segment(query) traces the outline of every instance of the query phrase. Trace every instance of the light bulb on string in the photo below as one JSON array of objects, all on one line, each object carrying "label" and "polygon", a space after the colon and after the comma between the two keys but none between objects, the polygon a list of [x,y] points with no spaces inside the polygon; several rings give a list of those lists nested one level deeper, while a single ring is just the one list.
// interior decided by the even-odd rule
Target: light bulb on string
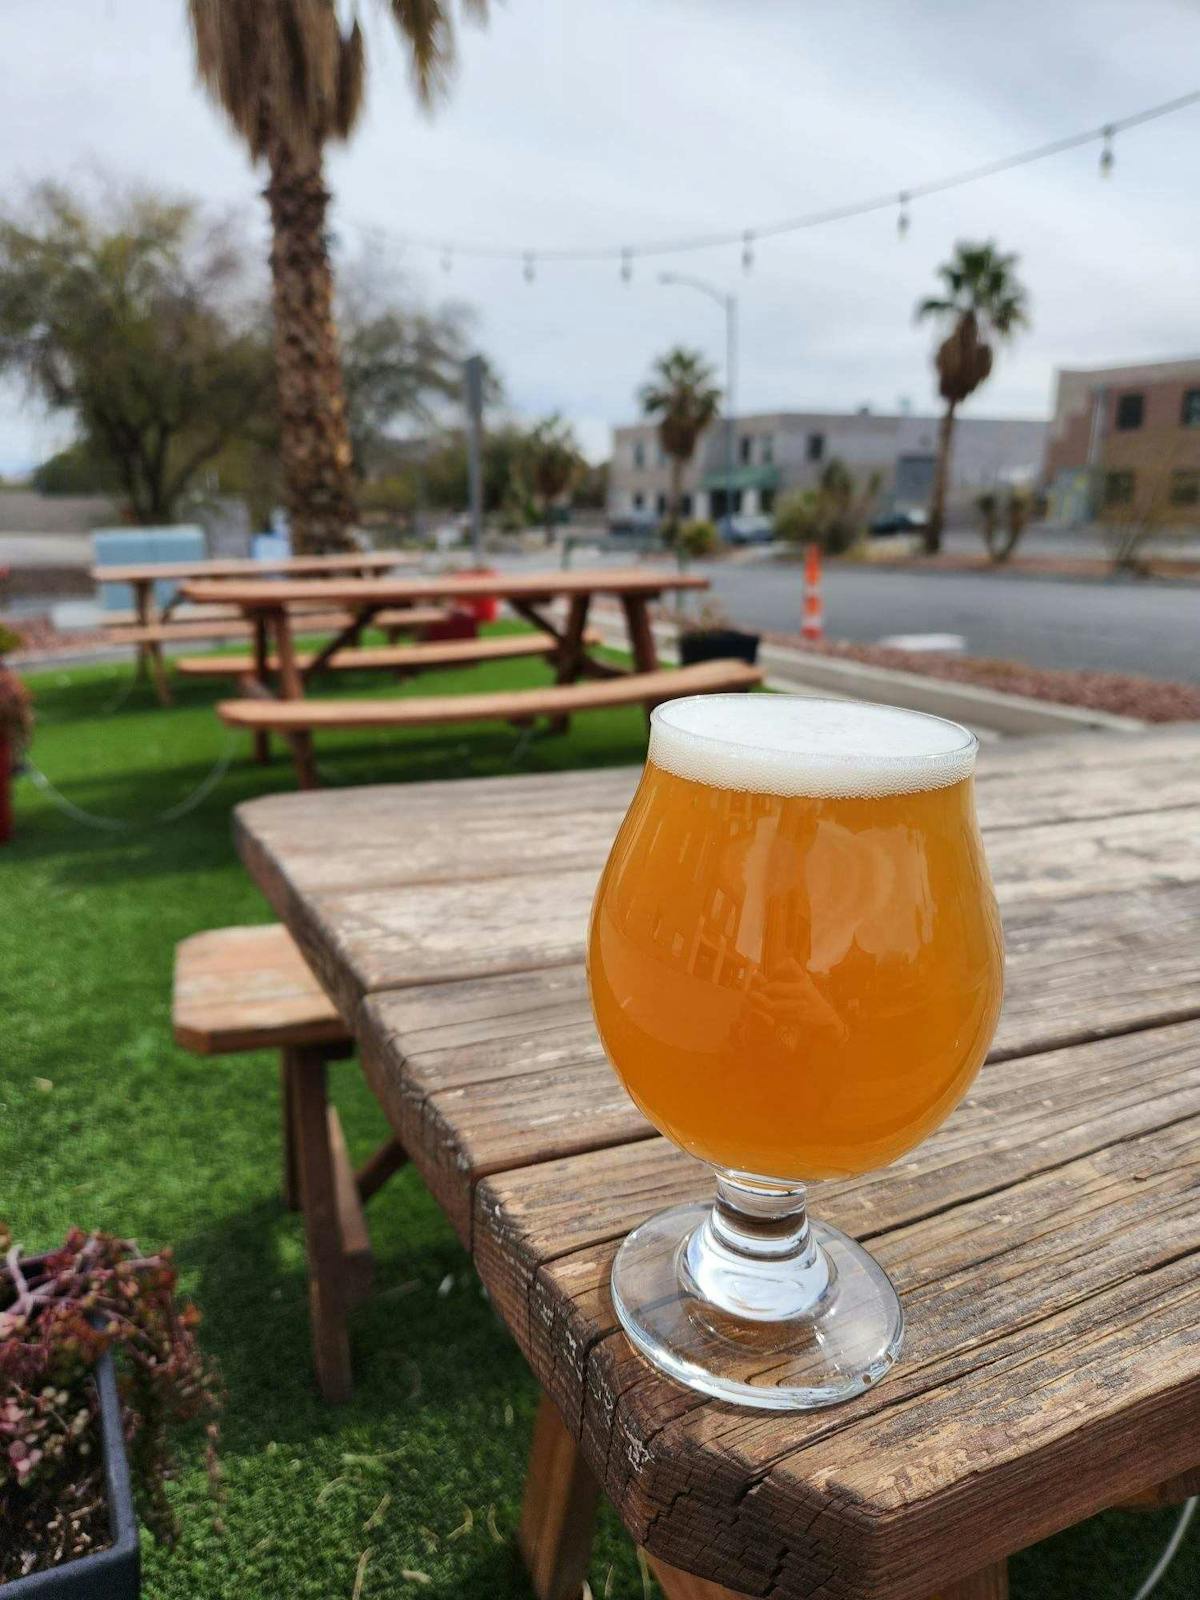
[{"label": "light bulb on string", "polygon": [[741,260],[742,269],[746,273],[750,272],[754,263],[754,234],[748,230],[743,235],[743,240]]},{"label": "light bulb on string", "polygon": [[523,276],[526,282],[530,284],[534,282],[536,273],[535,260],[534,256],[532,252],[526,252],[524,256]]},{"label": "light bulb on string", "polygon": [[898,237],[902,241],[907,237],[911,221],[909,207],[909,196],[907,192],[901,192],[898,198],[899,202],[899,212],[897,218],[897,231]]},{"label": "light bulb on string", "polygon": [[632,252],[627,246],[621,249],[621,259],[620,274],[623,282],[627,283],[631,281],[633,270]]},{"label": "light bulb on string", "polygon": [[1107,126],[1103,130],[1103,144],[1099,162],[1100,175],[1105,178],[1111,177],[1115,159],[1113,147],[1114,128]]}]

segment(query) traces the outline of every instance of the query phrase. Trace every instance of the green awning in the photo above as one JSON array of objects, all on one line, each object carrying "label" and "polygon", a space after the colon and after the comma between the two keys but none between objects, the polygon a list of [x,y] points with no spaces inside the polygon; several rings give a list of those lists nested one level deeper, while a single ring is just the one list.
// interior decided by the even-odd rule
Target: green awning
[{"label": "green awning", "polygon": [[731,477],[722,469],[705,474],[701,487],[706,491],[721,491],[731,486],[734,491],[750,489],[767,490],[777,489],[779,482],[779,469],[773,465],[735,467]]}]

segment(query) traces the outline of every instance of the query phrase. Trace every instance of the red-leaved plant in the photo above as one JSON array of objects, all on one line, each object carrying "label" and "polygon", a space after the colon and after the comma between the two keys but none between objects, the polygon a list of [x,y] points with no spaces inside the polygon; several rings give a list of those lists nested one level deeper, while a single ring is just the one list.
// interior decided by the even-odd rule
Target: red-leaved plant
[{"label": "red-leaved plant", "polygon": [[132,1242],[73,1228],[61,1248],[39,1257],[24,1257],[0,1223],[0,1529],[0,1583],[80,1557],[108,1544],[108,1515],[98,1441],[96,1392],[90,1374],[101,1356],[111,1349],[117,1366],[125,1433],[139,1512],[155,1536],[170,1543],[178,1528],[164,1486],[176,1468],[173,1429],[199,1419],[207,1420],[209,1473],[217,1485],[215,1446],[218,1387],[215,1369],[201,1354],[194,1334],[200,1313],[175,1299],[176,1274],[169,1252],[144,1257]]}]

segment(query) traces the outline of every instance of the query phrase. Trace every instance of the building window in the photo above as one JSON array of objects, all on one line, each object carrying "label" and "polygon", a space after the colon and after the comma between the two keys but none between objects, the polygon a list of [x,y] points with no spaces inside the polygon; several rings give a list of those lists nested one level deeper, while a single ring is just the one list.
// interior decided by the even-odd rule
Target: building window
[{"label": "building window", "polygon": [[1171,475],[1169,490],[1170,504],[1177,506],[1194,506],[1200,503],[1200,470],[1190,469],[1176,469]]},{"label": "building window", "polygon": [[1104,486],[1104,501],[1106,506],[1120,506],[1130,504],[1133,500],[1135,480],[1133,471],[1111,471],[1106,474]]},{"label": "building window", "polygon": [[656,450],[656,465],[660,468],[665,467],[667,463],[667,455],[660,441]]},{"label": "building window", "polygon": [[806,449],[806,459],[810,462],[820,462],[824,456],[825,439],[823,434],[817,433],[812,433],[807,436]]},{"label": "building window", "polygon": [[1181,424],[1186,427],[1200,427],[1200,389],[1189,389],[1184,391],[1181,409]]},{"label": "building window", "polygon": [[632,496],[634,511],[639,511],[643,509],[644,505],[644,496],[641,491],[637,491]]},{"label": "building window", "polygon": [[773,464],[774,456],[772,435],[763,435],[761,442],[761,453],[760,458],[763,465],[769,465]]},{"label": "building window", "polygon": [[639,440],[634,442],[633,449],[633,465],[635,470],[643,470],[645,463],[645,450],[644,443]]},{"label": "building window", "polygon": [[750,464],[752,457],[753,439],[749,436],[743,436],[739,442],[739,448],[740,460],[742,464]]},{"label": "building window", "polygon": [[680,499],[680,508],[681,514],[685,517],[691,517],[693,508],[693,501],[691,493],[683,493]]},{"label": "building window", "polygon": [[665,494],[660,492],[657,496],[657,511],[659,515],[665,515],[667,508],[667,498]]},{"label": "building window", "polygon": [[1115,424],[1118,431],[1129,431],[1138,429],[1143,425],[1144,405],[1144,395],[1140,392],[1130,392],[1118,396],[1116,405]]}]

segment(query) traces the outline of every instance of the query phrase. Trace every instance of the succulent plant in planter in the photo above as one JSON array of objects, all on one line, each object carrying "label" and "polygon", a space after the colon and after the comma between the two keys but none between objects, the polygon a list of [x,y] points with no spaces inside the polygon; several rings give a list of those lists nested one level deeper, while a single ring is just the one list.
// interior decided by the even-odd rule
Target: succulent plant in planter
[{"label": "succulent plant in planter", "polygon": [[38,1257],[24,1257],[0,1225],[0,1529],[0,1585],[16,1599],[47,1596],[135,1595],[138,1591],[136,1526],[129,1494],[130,1476],[140,1516],[158,1539],[173,1541],[177,1525],[164,1487],[175,1468],[174,1431],[201,1418],[208,1421],[210,1462],[215,1477],[215,1421],[218,1391],[215,1370],[201,1355],[194,1334],[199,1314],[175,1296],[176,1274],[168,1253],[145,1257],[128,1241],[74,1229],[59,1249]]},{"label": "succulent plant in planter", "polygon": [[694,624],[680,630],[678,642],[681,664],[688,665],[707,660],[741,659],[752,665],[756,663],[760,641],[760,635],[739,630],[732,627],[723,611],[715,603],[702,608]]}]

